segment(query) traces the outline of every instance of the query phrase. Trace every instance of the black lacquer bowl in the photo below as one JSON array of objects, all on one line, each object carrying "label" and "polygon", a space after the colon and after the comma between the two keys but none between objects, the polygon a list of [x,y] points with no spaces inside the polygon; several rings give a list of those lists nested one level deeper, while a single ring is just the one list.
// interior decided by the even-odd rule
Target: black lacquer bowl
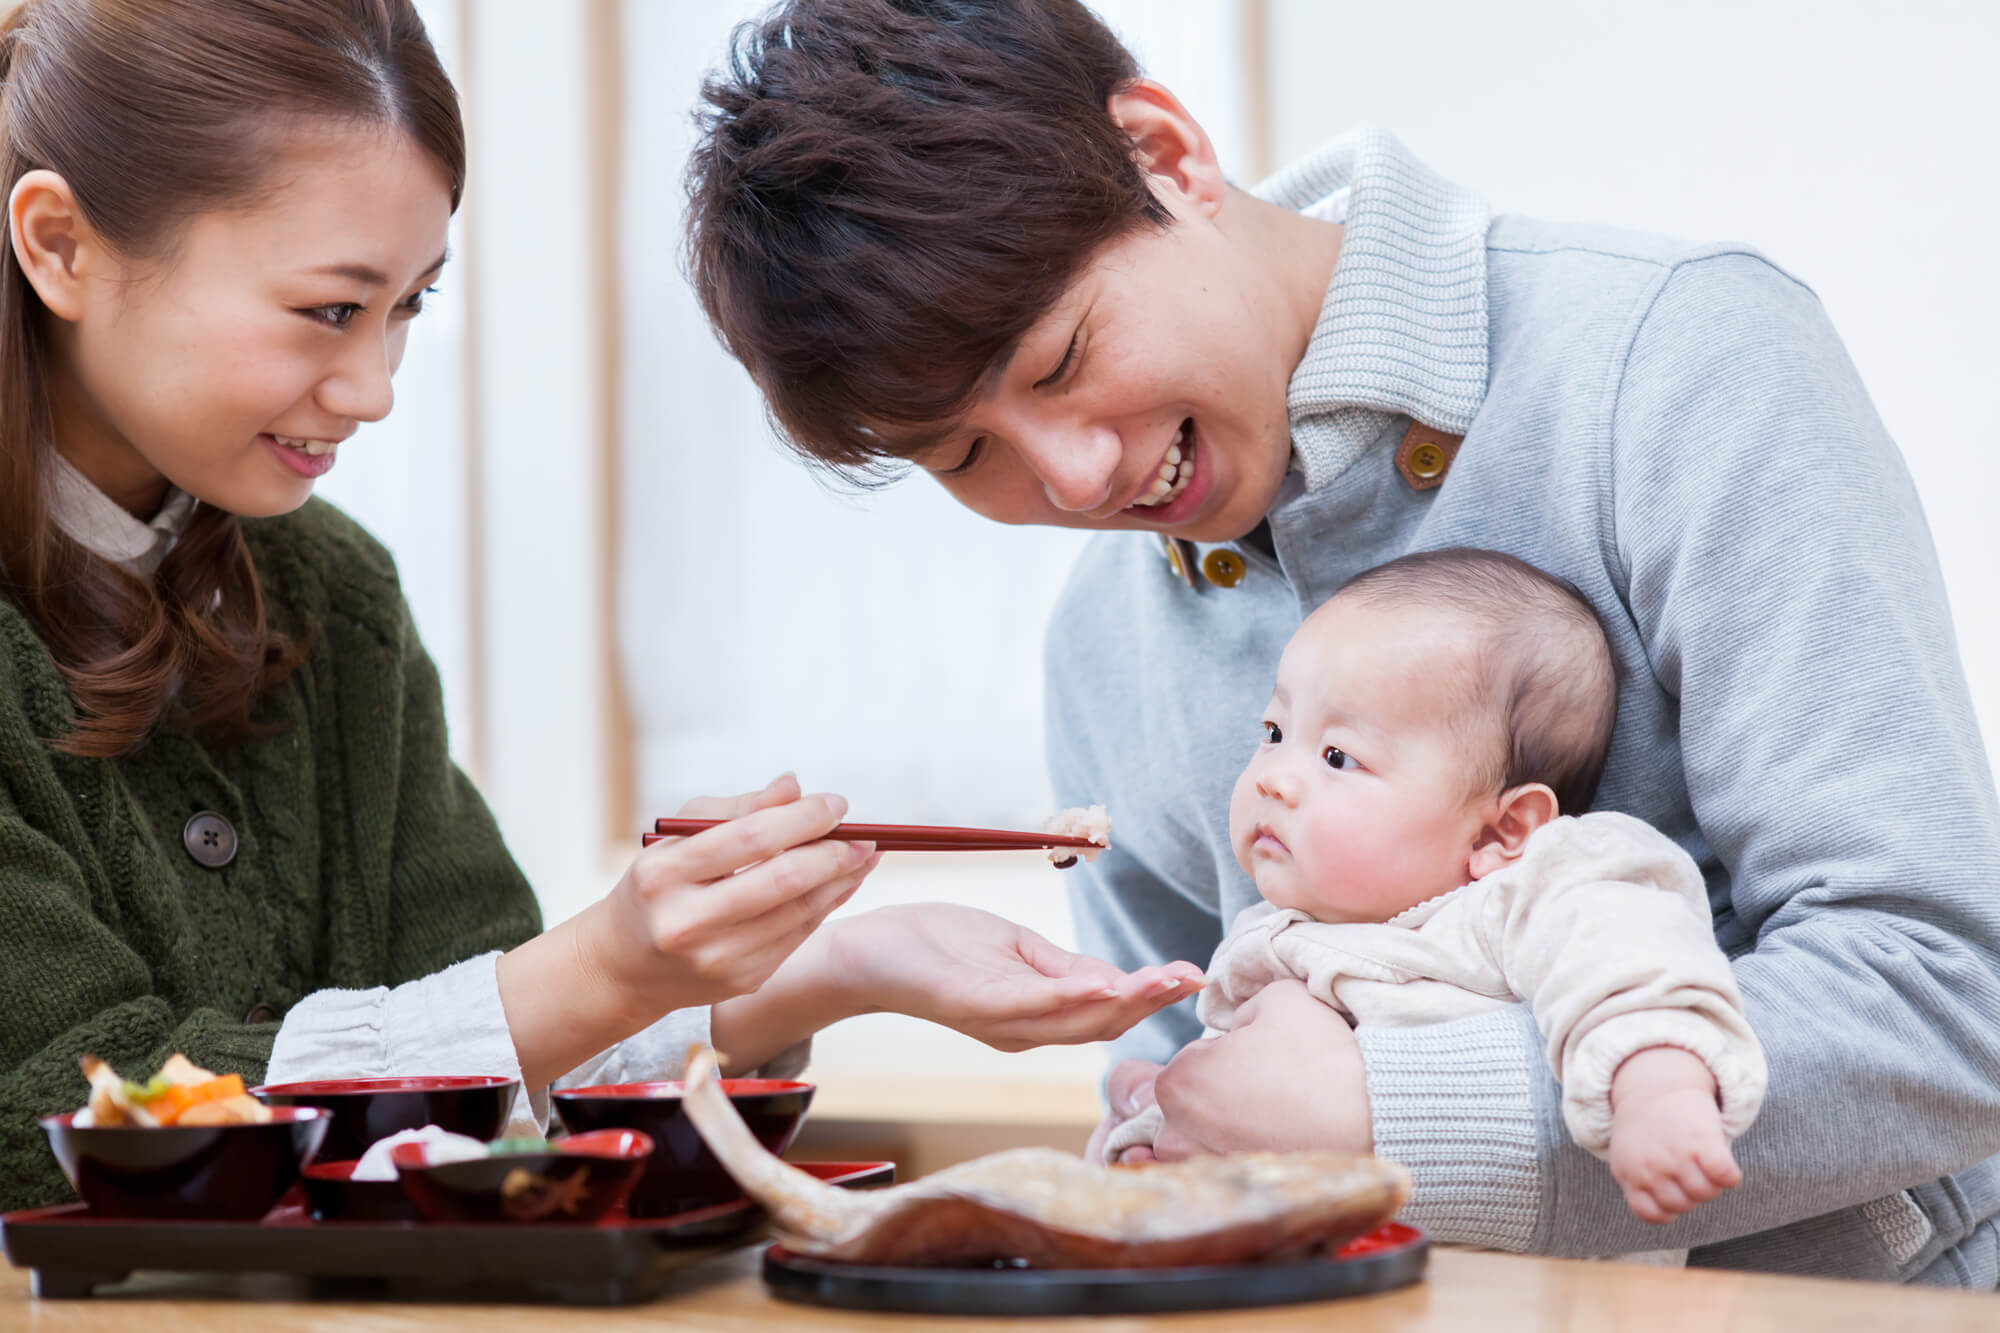
[{"label": "black lacquer bowl", "polygon": [[76,1126],[74,1112],[40,1119],[63,1172],[94,1213],[107,1218],[254,1219],[262,1217],[297,1180],[302,1166],[315,1155],[332,1122],[333,1114],[321,1108],[275,1108],[269,1123],[190,1127]]},{"label": "black lacquer bowl", "polygon": [[[647,1134],[655,1144],[654,1153],[626,1205],[631,1217],[668,1216],[741,1198],[741,1191],[718,1162],[686,1116],[682,1106],[683,1085],[677,1080],[596,1086],[554,1091],[550,1100],[566,1128],[577,1133],[610,1128],[630,1128]],[[719,1083],[754,1136],[772,1153],[782,1155],[796,1135],[814,1094],[813,1084],[789,1080],[723,1079]]]}]

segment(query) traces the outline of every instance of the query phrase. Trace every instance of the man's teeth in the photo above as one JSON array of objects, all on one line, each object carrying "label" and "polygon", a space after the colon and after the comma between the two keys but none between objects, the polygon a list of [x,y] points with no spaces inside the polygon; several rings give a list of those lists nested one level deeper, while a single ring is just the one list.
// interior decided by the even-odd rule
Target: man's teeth
[{"label": "man's teeth", "polygon": [[321,456],[335,451],[338,446],[335,441],[305,439],[273,435],[274,439],[283,446],[297,450],[312,456]]},{"label": "man's teeth", "polygon": [[1182,445],[1186,438],[1187,425],[1184,421],[1178,429],[1167,454],[1148,492],[1134,503],[1135,507],[1155,507],[1172,502],[1184,492],[1191,480],[1193,474],[1192,443],[1183,451]]}]

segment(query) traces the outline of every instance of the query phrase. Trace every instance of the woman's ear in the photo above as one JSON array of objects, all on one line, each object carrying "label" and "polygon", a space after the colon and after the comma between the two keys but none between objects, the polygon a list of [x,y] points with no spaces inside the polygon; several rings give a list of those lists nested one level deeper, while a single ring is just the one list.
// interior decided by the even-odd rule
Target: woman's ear
[{"label": "woman's ear", "polygon": [[1139,79],[1110,95],[1106,107],[1113,121],[1133,139],[1139,162],[1151,178],[1156,194],[1171,190],[1204,216],[1214,216],[1227,194],[1227,184],[1212,144],[1201,126],[1166,88],[1148,79]]},{"label": "woman's ear", "polygon": [[1476,880],[1494,872],[1520,856],[1530,835],[1557,817],[1560,805],[1551,788],[1542,783],[1528,783],[1503,792],[1477,835],[1471,854],[1469,869],[1471,877]]},{"label": "woman's ear", "polygon": [[25,173],[14,185],[8,202],[9,241],[18,264],[46,307],[59,318],[72,323],[81,317],[83,303],[81,254],[93,237],[67,182],[53,170],[37,169]]}]

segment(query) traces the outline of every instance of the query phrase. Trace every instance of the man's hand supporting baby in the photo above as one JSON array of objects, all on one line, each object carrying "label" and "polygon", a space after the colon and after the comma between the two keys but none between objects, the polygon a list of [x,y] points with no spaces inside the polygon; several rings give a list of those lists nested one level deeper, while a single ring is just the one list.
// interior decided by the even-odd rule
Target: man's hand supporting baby
[{"label": "man's hand supporting baby", "polygon": [[1154,1075],[1140,1062],[1128,1062],[1113,1071],[1111,1115],[1093,1138],[1093,1156],[1112,1126],[1156,1101],[1165,1117],[1151,1153],[1135,1147],[1119,1159],[1126,1165],[1154,1159],[1170,1161],[1205,1153],[1323,1149],[1366,1154],[1373,1149],[1372,1119],[1360,1046],[1345,1020],[1296,981],[1280,981],[1263,988],[1239,1009],[1233,1029],[1220,1037],[1190,1043]]},{"label": "man's hand supporting baby", "polygon": [[1639,1051],[1619,1064],[1610,1088],[1612,1119],[1609,1164],[1633,1213],[1646,1222],[1665,1223],[1742,1182],[1741,1171],[1730,1152],[1717,1099],[1717,1081],[1704,1061],[1678,1047],[1658,1046]]}]

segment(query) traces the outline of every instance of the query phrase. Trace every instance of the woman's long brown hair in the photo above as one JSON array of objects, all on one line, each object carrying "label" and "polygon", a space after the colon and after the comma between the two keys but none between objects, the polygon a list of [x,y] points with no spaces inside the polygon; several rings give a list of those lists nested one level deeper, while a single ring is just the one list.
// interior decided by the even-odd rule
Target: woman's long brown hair
[{"label": "woman's long brown hair", "polygon": [[[46,168],[64,177],[91,227],[123,255],[167,256],[188,219],[255,200],[287,126],[306,116],[387,125],[408,135],[446,167],[455,209],[465,172],[463,134],[455,95],[410,0],[28,0],[0,25],[0,180],[8,192],[28,170]],[[53,366],[47,312],[9,245],[0,238],[0,590],[29,617],[66,679],[78,716],[54,745],[71,754],[110,757],[135,750],[171,708],[216,739],[251,734],[254,700],[297,667],[304,650],[268,625],[259,578],[237,516],[202,504],[150,580],[87,551],[61,531],[49,510],[55,430],[48,385]]]}]

